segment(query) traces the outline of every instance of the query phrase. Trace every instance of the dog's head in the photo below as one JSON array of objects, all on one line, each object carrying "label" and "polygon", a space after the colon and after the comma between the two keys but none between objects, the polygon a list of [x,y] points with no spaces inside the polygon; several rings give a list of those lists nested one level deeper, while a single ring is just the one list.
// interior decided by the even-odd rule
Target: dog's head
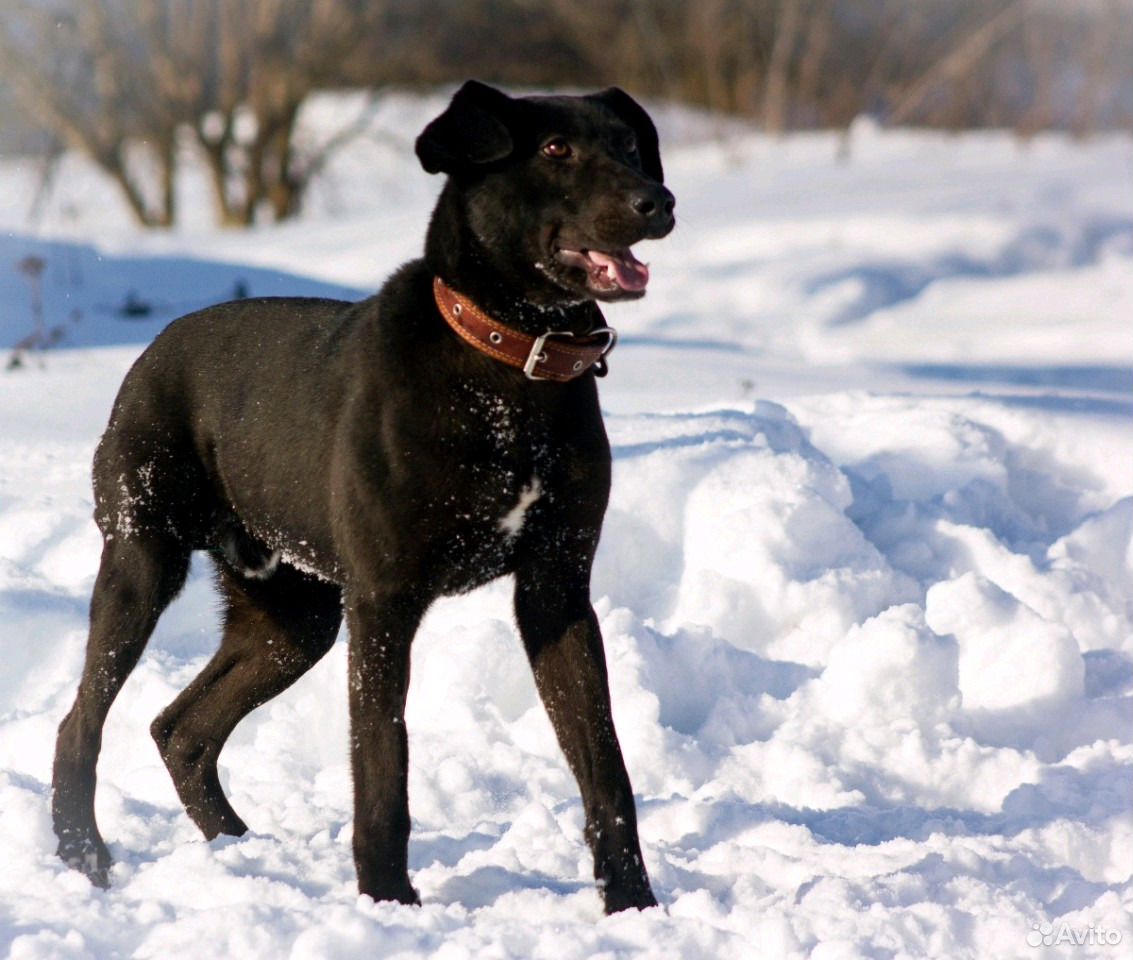
[{"label": "dog's head", "polygon": [[674,227],[674,196],[664,187],[657,132],[646,111],[622,90],[613,87],[595,95],[514,98],[483,84],[470,80],[455,94],[447,110],[429,124],[416,141],[416,152],[426,172],[447,174],[461,199],[466,226],[502,275],[543,302],[589,299],[610,301],[643,296],[650,273],[629,249],[639,241],[665,237]]}]

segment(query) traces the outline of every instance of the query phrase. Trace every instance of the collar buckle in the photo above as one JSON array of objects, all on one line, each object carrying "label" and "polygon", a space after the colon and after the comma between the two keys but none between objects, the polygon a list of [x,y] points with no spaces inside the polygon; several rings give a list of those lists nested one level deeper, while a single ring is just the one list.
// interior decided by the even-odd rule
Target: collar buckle
[{"label": "collar buckle", "polygon": [[570,331],[548,331],[535,338],[522,369],[526,377],[531,380],[546,380],[550,378],[537,375],[534,370],[538,364],[547,361],[547,355],[543,347],[549,338],[556,337],[573,338],[574,334]]},{"label": "collar buckle", "polygon": [[[573,338],[577,335],[570,331],[548,331],[534,339],[533,343],[522,369],[528,380],[546,380],[551,378],[537,375],[535,371],[538,364],[545,362],[547,357],[544,347],[548,339],[558,337]],[[603,327],[590,331],[584,335],[585,340],[602,335],[606,335],[607,341],[599,354],[590,365],[596,368],[596,375],[603,376],[607,373],[606,357],[611,353],[617,344],[618,336],[615,329],[608,327]],[[586,368],[583,360],[576,360],[573,373],[580,374]]]}]

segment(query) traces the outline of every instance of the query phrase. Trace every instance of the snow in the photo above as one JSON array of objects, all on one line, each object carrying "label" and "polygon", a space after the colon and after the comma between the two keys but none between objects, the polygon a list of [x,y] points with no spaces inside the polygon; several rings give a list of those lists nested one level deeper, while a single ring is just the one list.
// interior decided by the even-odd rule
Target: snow
[{"label": "snow", "polygon": [[[36,229],[25,224],[36,172],[20,159],[0,159],[0,344],[7,347],[33,330],[30,282],[13,267],[31,252],[44,257],[44,317],[62,342],[0,376],[0,889],[0,945],[12,958],[175,957],[826,958],[1118,957],[1133,939],[1133,212],[1131,140],[887,132],[859,123],[847,140],[819,133],[769,140],[681,110],[660,111],[667,181],[677,197],[678,232],[635,252],[652,263],[649,296],[606,312],[623,337],[600,388],[615,459],[613,492],[592,586],[607,652],[616,723],[637,797],[644,854],[661,909],[602,917],[579,801],[513,631],[508,582],[435,605],[416,640],[407,718],[410,735],[411,871],[424,905],[413,909],[357,897],[351,854],[344,637],[309,676],[239,726],[221,758],[221,779],[251,833],[206,844],[183,812],[148,734],[148,724],[214,651],[218,620],[206,565],[198,562],[108,719],[100,765],[99,819],[117,862],[105,893],[56,861],[48,805],[54,729],[74,697],[100,540],[90,517],[89,461],[121,378],[144,344],[173,316],[234,292],[361,296],[419,250],[437,181],[417,169],[408,145],[444,97],[381,100],[368,133],[327,167],[300,222],[236,235],[211,229],[200,177],[183,186],[190,223],[164,236],[136,233],[106,182],[71,156]],[[357,97],[320,101],[305,118],[315,141],[365,108]],[[125,320],[119,310],[132,291],[150,313]],[[500,522],[518,528],[537,485]]]}]

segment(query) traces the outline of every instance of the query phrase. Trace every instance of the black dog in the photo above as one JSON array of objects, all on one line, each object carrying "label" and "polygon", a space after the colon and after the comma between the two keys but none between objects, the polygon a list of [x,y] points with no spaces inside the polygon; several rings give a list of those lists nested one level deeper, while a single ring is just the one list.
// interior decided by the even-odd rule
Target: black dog
[{"label": "black dog", "polygon": [[640,853],[632,791],[613,726],[602,640],[589,597],[589,578],[608,496],[611,460],[594,382],[614,341],[595,302],[641,297],[649,274],[628,248],[672,230],[674,202],[663,181],[656,130],[643,108],[616,87],[592,96],[515,98],[470,81],[420,136],[415,149],[425,170],[449,175],[428,228],[425,257],[402,266],[376,296],[360,303],[286,298],[231,302],[179,319],[156,339],[126,376],[94,461],[96,518],[105,542],[92,601],[86,662],[74,706],[60,726],[54,769],[53,816],[61,858],[105,887],[111,860],[94,818],[95,769],[106,712],[143,651],[158,617],[184,584],[191,550],[210,550],[225,604],[223,642],[205,669],[152,724],[151,731],[188,813],[208,838],[247,830],[221,791],[216,762],[227,736],[247,713],[287,688],[330,649],[345,611],[349,632],[349,703],[355,812],[354,853],[360,891],[378,899],[420,902],[408,876],[407,736],[404,721],[412,636],[431,601],[513,573],[515,614],[538,689],[582,793],[588,839],[607,912],[655,905]]}]

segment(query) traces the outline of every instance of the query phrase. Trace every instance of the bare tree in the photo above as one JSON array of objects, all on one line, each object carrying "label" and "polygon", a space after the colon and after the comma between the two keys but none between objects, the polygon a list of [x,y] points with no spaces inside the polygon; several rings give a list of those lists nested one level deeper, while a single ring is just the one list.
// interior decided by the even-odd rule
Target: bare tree
[{"label": "bare tree", "polygon": [[30,113],[92,159],[117,182],[137,220],[147,226],[168,226],[176,217],[176,174],[180,131],[187,131],[199,147],[211,177],[218,220],[225,225],[246,226],[267,210],[276,220],[293,216],[321,156],[296,152],[294,142],[295,124],[303,101],[314,91],[341,82],[352,59],[364,45],[372,48],[385,8],[379,0],[4,0],[0,20],[0,75],[10,83]]},{"label": "bare tree", "polygon": [[773,29],[774,33],[763,82],[762,115],[763,127],[770,133],[781,134],[788,127],[791,89],[790,81],[799,41],[804,29],[804,17],[807,13],[805,0],[779,0],[774,11]]},{"label": "bare tree", "polygon": [[[39,3],[34,0],[6,0],[0,25],[0,73],[27,110],[71,146],[88,154],[117,183],[137,220],[146,225],[169,225],[174,217],[173,183],[176,124],[157,117],[140,93],[148,88],[138,70],[145,69],[115,8],[104,3]],[[146,188],[156,180],[158,189]]]},{"label": "bare tree", "polygon": [[[379,31],[384,7],[374,0],[204,0],[175,0],[199,11],[196,29],[184,36],[181,60],[201,64],[205,69],[193,113],[193,129],[210,171],[219,218],[226,224],[250,225],[265,204],[276,220],[293,216],[313,172],[322,164],[319,155],[297,154],[293,137],[301,104],[314,91],[342,82],[343,68],[362,45],[372,43],[372,33]],[[170,63],[170,78],[175,87],[179,68]],[[171,0],[148,0],[153,4],[168,4]],[[181,27],[175,19],[170,25],[179,32]]]},{"label": "bare tree", "polygon": [[890,123],[901,124],[914,115],[928,97],[945,85],[957,83],[971,74],[978,62],[986,57],[991,48],[1005,35],[1016,28],[1026,13],[1026,0],[1011,0],[997,9],[991,4],[993,12],[977,25],[960,33],[952,47],[911,83],[890,110],[887,118]]}]

